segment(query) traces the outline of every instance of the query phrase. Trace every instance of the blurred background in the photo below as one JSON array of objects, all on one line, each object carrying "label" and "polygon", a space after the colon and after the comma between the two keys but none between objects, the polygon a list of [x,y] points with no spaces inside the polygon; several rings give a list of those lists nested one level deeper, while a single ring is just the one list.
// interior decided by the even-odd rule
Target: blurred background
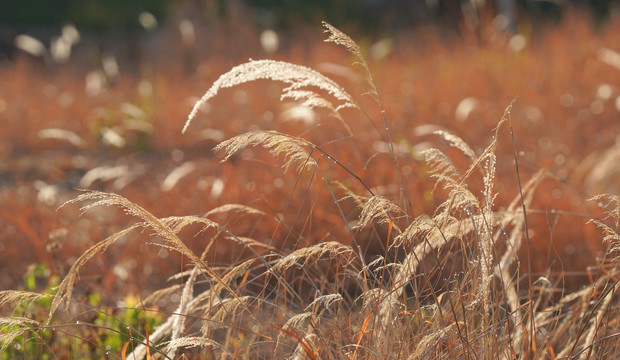
[{"label": "blurred background", "polygon": [[0,20],[3,24],[6,41],[11,31],[23,31],[33,27],[52,28],[71,23],[83,30],[104,32],[137,30],[140,24],[135,20],[142,12],[148,12],[163,24],[178,12],[189,11],[198,19],[211,20],[228,16],[237,9],[243,8],[253,25],[284,29],[304,24],[314,26],[317,22],[326,21],[338,27],[352,27],[363,33],[401,30],[431,24],[436,24],[457,29],[461,18],[466,17],[471,21],[488,11],[507,17],[509,27],[513,32],[516,21],[534,18],[559,21],[567,10],[577,9],[599,25],[617,15],[619,4],[613,0],[596,0],[592,1],[574,0],[547,1],[541,0],[460,0],[341,0],[333,1],[321,0],[309,2],[300,0],[273,1],[269,0],[229,0],[175,0],[171,1],[157,0],[139,0],[128,3],[119,0],[101,1],[89,0],[85,1],[69,0],[53,3],[42,0],[34,0],[27,3],[4,3]]},{"label": "blurred background", "polygon": [[[225,1],[219,0],[139,0],[128,3],[120,0],[100,1],[93,0],[52,2],[41,0],[34,0],[27,3],[11,2],[4,4],[0,17],[0,59],[7,61],[17,56],[19,48],[37,55],[43,49],[27,48],[29,43],[18,35],[28,35],[52,52],[55,61],[66,61],[68,49],[77,45],[78,39],[67,34],[66,26],[79,29],[82,46],[97,46],[107,49],[110,43],[124,43],[145,42],[171,26],[183,26],[186,36],[191,23],[193,31],[210,30],[223,26],[230,31],[252,31],[256,33],[271,29],[287,39],[303,29],[318,27],[321,21],[327,21],[357,39],[367,38],[375,40],[430,27],[443,37],[462,37],[473,31],[482,42],[489,23],[497,30],[510,33],[531,32],[564,21],[569,13],[577,13],[597,29],[619,16],[620,2],[616,0],[556,0],[552,1],[540,0],[355,0],[319,1],[287,0],[283,1],[261,0],[250,1],[236,0]],[[190,23],[179,24],[182,19]],[[243,28],[235,28],[243,23]]]},{"label": "blurred background", "polygon": [[[330,22],[357,41],[367,58],[382,99],[400,159],[411,215],[432,214],[443,199],[430,177],[421,152],[431,146],[442,148],[461,169],[467,170],[468,160],[432,133],[443,128],[463,138],[479,154],[489,143],[495,127],[513,100],[512,118],[523,183],[542,168],[550,174],[537,191],[530,222],[535,271],[576,286],[588,279],[587,269],[604,251],[601,235],[587,219],[604,214],[597,204],[586,200],[599,193],[620,193],[620,1],[518,0],[348,0],[326,1],[217,0],[53,1],[4,2],[0,14],[0,270],[0,289],[20,287],[27,267],[44,265],[48,273],[62,275],[85,249],[135,221],[108,208],[81,215],[77,206],[58,207],[86,188],[119,193],[159,216],[200,214],[225,203],[245,203],[281,217],[291,227],[279,228],[273,220],[250,224],[242,219],[229,225],[241,234],[278,247],[283,251],[344,233],[343,221],[332,208],[307,205],[333,203],[321,183],[298,187],[296,173],[284,173],[279,162],[256,150],[246,149],[230,163],[219,164],[220,156],[211,150],[219,141],[256,129],[275,130],[304,137],[324,147],[380,193],[394,200],[399,199],[397,174],[387,154],[381,115],[351,57],[342,47],[325,43],[320,21]],[[202,109],[186,134],[180,132],[193,105],[220,75],[251,58],[284,60],[314,68],[338,82],[357,99],[371,120],[348,110],[342,115],[356,137],[350,140],[341,125],[291,101],[280,101],[282,84],[262,81],[223,91]],[[94,259],[81,278],[97,290],[140,293],[161,287],[161,280],[178,271],[184,260],[162,249],[131,239]],[[518,194],[511,138],[505,130],[499,135],[497,175],[498,209],[504,208]],[[228,243],[216,246],[210,261],[228,263],[244,255]],[[337,168],[330,174],[362,195],[365,191]],[[368,255],[384,253],[375,235],[366,239]],[[188,245],[198,250],[205,242],[189,235]],[[313,227],[297,226],[294,221],[312,218]],[[358,211],[352,205],[347,215],[354,220]]]}]

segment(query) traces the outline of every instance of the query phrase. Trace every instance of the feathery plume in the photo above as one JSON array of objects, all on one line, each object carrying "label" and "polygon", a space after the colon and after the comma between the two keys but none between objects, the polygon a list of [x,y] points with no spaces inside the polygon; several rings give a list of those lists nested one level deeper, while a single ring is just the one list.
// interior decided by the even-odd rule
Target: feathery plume
[{"label": "feathery plume", "polygon": [[444,130],[438,130],[433,133],[442,137],[451,144],[451,145],[459,150],[473,161],[477,158],[474,152],[468,144],[463,140],[459,137]]},{"label": "feathery plume", "polygon": [[334,105],[314,91],[308,90],[292,90],[282,93],[281,100],[290,99],[301,102],[301,105],[311,109],[321,108],[329,111],[329,115],[340,122],[346,130],[349,135],[352,135],[352,131],[348,124],[344,120]]},{"label": "feathery plume", "polygon": [[119,195],[95,191],[87,191],[74,199],[69,201],[65,204],[81,201],[92,201],[92,203],[82,206],[82,212],[100,205],[117,206],[129,214],[145,220],[117,233],[88,249],[74,264],[61,284],[57,293],[53,299],[48,319],[48,324],[62,299],[66,299],[70,297],[79,268],[97,253],[105,250],[109,246],[128,233],[137,228],[151,228],[155,234],[162,238],[168,246],[186,256],[205,273],[218,283],[236,299],[241,301],[235,293],[212,269],[180,240],[176,234],[181,229],[191,223],[200,223],[206,226],[216,226],[217,224],[205,218],[193,216],[175,217],[164,219],[159,219],[143,208]]},{"label": "feathery plume", "polygon": [[298,249],[280,260],[273,266],[272,271],[283,271],[297,264],[304,266],[311,258],[319,258],[327,254],[329,258],[334,258],[340,255],[351,253],[353,253],[353,249],[349,246],[340,243],[335,241],[330,241],[317,244],[309,247]]},{"label": "feathery plume", "polygon": [[274,131],[255,131],[236,136],[217,145],[214,149],[215,151],[224,150],[226,155],[222,161],[226,161],[239,150],[244,147],[250,145],[261,145],[268,149],[273,156],[277,157],[282,156],[284,159],[283,167],[287,170],[294,163],[298,164],[297,170],[300,171],[304,168],[316,166],[316,162],[307,151],[305,147],[314,147],[313,144],[304,139],[284,134]]},{"label": "feathery plume", "polygon": [[160,187],[162,191],[168,191],[172,190],[181,179],[189,174],[197,168],[194,162],[188,161],[177,167],[168,174],[162,183]]},{"label": "feathery plume", "polygon": [[[383,224],[387,224],[393,219],[391,214],[396,214],[399,216],[404,215],[404,210],[399,206],[393,202],[382,196],[373,196],[362,204],[360,218],[358,223],[353,229],[360,229],[371,223]],[[393,222],[394,229],[400,233],[400,230],[397,225]]]},{"label": "feathery plume", "polygon": [[318,88],[328,93],[341,103],[336,107],[336,111],[347,107],[358,108],[352,97],[334,81],[316,71],[304,66],[297,65],[286,62],[270,60],[257,60],[233,67],[230,71],[222,75],[216,80],[208,91],[197,101],[189,115],[182,132],[186,131],[192,121],[196,116],[199,110],[207,101],[215,96],[222,88],[229,88],[244,83],[262,79],[267,79],[283,82],[288,85],[283,91],[285,95],[289,92],[312,87]]},{"label": "feathery plume", "polygon": [[174,348],[181,348],[204,347],[211,347],[216,348],[223,351],[226,356],[230,357],[234,357],[234,355],[228,351],[225,347],[213,340],[203,337],[197,337],[187,336],[185,337],[180,337],[170,341],[167,347]]},{"label": "feathery plume", "polygon": [[[21,317],[0,317],[0,329],[2,330],[0,333],[0,352],[4,352],[8,347],[14,344],[15,339],[30,330],[31,327],[41,326],[40,322],[27,318]],[[18,327],[15,329],[9,329],[14,326]]]},{"label": "feathery plume", "polygon": [[368,92],[380,105],[381,103],[377,88],[368,65],[364,57],[358,44],[347,35],[326,22],[323,22],[324,32],[330,35],[324,42],[331,42],[343,46],[357,59],[354,63],[354,65],[359,65],[363,71],[365,79],[370,87],[370,91]]},{"label": "feathery plume", "polygon": [[20,304],[26,302],[31,303],[44,298],[51,297],[47,294],[40,294],[35,292],[14,290],[5,290],[0,292],[0,306],[7,304],[11,304],[16,303]]},{"label": "feathery plume", "polygon": [[244,214],[249,215],[264,215],[266,214],[262,211],[246,205],[238,204],[226,204],[215,208],[209,211],[202,216],[207,217],[212,215],[226,213],[234,213],[240,215]]}]

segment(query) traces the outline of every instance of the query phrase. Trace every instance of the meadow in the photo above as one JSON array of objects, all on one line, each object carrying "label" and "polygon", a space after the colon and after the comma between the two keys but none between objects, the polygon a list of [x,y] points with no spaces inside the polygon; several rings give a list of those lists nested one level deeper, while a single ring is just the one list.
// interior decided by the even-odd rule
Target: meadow
[{"label": "meadow", "polygon": [[523,26],[516,37],[496,32],[490,26],[478,34],[465,31],[457,38],[427,28],[388,38],[353,39],[327,24],[282,40],[280,49],[272,53],[261,45],[256,30],[236,24],[190,41],[171,30],[121,49],[116,57],[84,51],[64,65],[23,56],[0,66],[0,154],[0,254],[1,358],[246,358],[343,359],[380,358],[555,359],[618,358],[618,252],[620,209],[620,21],[595,29],[578,15],[568,16],[559,25]]}]

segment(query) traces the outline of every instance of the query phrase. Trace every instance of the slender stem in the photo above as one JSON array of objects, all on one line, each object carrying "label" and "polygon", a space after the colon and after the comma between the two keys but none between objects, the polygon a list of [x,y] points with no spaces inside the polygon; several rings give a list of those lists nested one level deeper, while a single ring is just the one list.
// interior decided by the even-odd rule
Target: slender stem
[{"label": "slender stem", "polygon": [[[515,161],[515,166],[522,208],[524,219],[524,231],[526,240],[527,254],[528,278],[528,297],[531,302],[532,298],[532,269],[531,254],[528,222],[526,206],[524,200],[523,192],[520,177],[517,154],[516,148],[513,128],[510,122],[510,131],[513,149],[513,153]],[[534,316],[533,312],[534,310],[533,306],[529,306],[530,312],[531,335],[536,333]],[[534,342],[534,336],[530,336],[530,342]],[[528,349],[528,353],[532,350],[530,345]]]},{"label": "slender stem", "polygon": [[342,168],[362,184],[365,188],[371,195],[371,196],[375,196],[375,194],[358,175],[351,170],[342,163],[333,157],[328,153],[325,151],[320,147],[318,145],[312,144],[313,148],[319,151],[325,156],[329,159],[335,162],[336,164]]}]

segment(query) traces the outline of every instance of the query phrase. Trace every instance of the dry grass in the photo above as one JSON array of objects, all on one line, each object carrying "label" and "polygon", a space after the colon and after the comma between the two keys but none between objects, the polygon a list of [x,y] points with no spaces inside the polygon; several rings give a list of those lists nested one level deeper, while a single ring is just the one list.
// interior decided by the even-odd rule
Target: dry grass
[{"label": "dry grass", "polygon": [[[536,132],[533,108],[517,110],[519,100],[505,99],[503,112],[477,101],[462,121],[479,110],[496,115],[493,125],[485,121],[448,132],[440,114],[433,131],[401,121],[391,127],[391,97],[382,96],[360,46],[346,35],[327,23],[328,41],[345,47],[354,57],[367,81],[362,85],[375,102],[358,101],[334,80],[312,69],[282,61],[254,60],[224,72],[195,104],[182,130],[199,135],[199,125],[209,125],[227,88],[264,80],[286,83],[279,100],[296,102],[311,109],[320,121],[305,129],[284,125],[276,129],[257,130],[246,125],[239,136],[234,125],[223,129],[229,138],[212,147],[224,161],[203,185],[203,193],[217,199],[209,211],[182,186],[201,165],[194,160],[189,167],[175,166],[154,190],[134,190],[132,197],[89,189],[65,203],[65,209],[83,202],[82,211],[113,226],[97,234],[81,229],[79,224],[63,224],[70,232],[88,234],[90,239],[101,239],[74,258],[50,301],[47,321],[30,316],[32,308],[50,295],[14,290],[0,291],[0,306],[12,305],[8,316],[1,318],[3,350],[21,335],[60,329],[94,311],[81,302],[77,284],[92,263],[120,246],[138,253],[179,254],[181,268],[171,278],[172,286],[155,285],[139,307],[145,313],[155,312],[165,319],[154,329],[139,330],[128,327],[127,341],[120,358],[156,358],[425,359],[555,359],[620,358],[617,285],[620,274],[618,265],[620,206],[618,195],[597,195],[590,198],[605,210],[601,216],[558,210],[542,212],[540,205],[550,198],[544,187],[572,184],[562,169],[534,170],[533,160],[543,163],[552,153],[521,155],[518,149],[536,149],[546,144],[518,140]],[[591,279],[578,289],[567,286],[564,273],[551,273],[552,263],[539,260],[556,233],[558,216],[583,217],[595,224],[603,232],[592,237],[608,246],[591,269]],[[90,185],[114,179],[120,192],[149,170],[125,166],[115,173],[106,167],[84,172],[79,183]],[[571,168],[592,181],[591,189],[611,187],[591,179],[605,179],[617,150],[612,147],[587,165]],[[184,208],[183,214],[205,214],[161,217],[139,205],[142,192],[165,190],[156,211]],[[258,201],[238,201],[248,198],[240,191],[281,174],[291,180],[274,182],[269,191],[263,189]],[[405,138],[418,130],[424,138],[431,132],[448,145],[412,145]],[[87,147],[74,132],[46,131],[43,138],[66,139],[70,146]],[[110,206],[121,210],[135,221],[125,226],[110,214]],[[488,134],[474,143],[468,142],[474,130]],[[446,91],[456,91],[439,78],[436,83]],[[479,67],[494,69],[483,54]],[[278,169],[266,155],[274,156],[285,171]],[[559,154],[552,161],[565,163],[567,154]],[[546,226],[540,226],[539,212],[546,216]],[[3,218],[22,224],[7,212]],[[25,232],[42,231],[22,225]],[[93,321],[82,325],[105,327]],[[78,331],[68,335],[84,340]],[[516,121],[532,121],[517,128]]]}]

